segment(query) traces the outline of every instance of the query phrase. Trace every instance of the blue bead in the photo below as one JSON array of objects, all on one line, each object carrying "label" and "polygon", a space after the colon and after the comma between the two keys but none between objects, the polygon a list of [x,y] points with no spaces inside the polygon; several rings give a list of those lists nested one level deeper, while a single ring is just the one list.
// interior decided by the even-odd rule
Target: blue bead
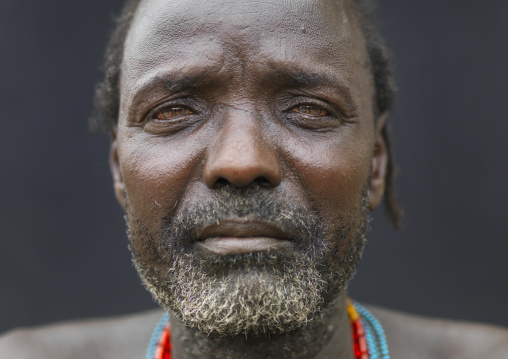
[{"label": "blue bead", "polygon": [[166,324],[169,320],[169,314],[165,313],[164,313],[153,332],[148,348],[146,356],[146,359],[154,359],[155,353],[159,339],[164,328]]},{"label": "blue bead", "polygon": [[[383,328],[381,324],[374,315],[363,306],[357,302],[353,302],[355,307],[362,317],[362,323],[366,333],[365,337],[368,347],[370,359],[390,359],[388,344]],[[152,335],[147,352],[146,359],[154,359],[155,353],[160,336],[166,324],[169,320],[169,316],[166,312],[159,321]]]},{"label": "blue bead", "polygon": [[[371,354],[371,359],[390,359],[388,345],[385,333],[383,328],[381,324],[374,315],[363,306],[357,302],[354,302],[355,308],[361,315],[364,319],[366,329],[368,327],[371,332],[372,336],[376,338],[371,341],[373,341],[372,345],[368,339],[369,353],[377,353],[375,354]],[[382,353],[379,355],[378,353]]]},{"label": "blue bead", "polygon": [[374,337],[370,323],[362,319],[362,323],[364,327],[365,332],[365,336],[368,348],[369,354],[370,359],[378,359],[380,358],[375,337]]}]

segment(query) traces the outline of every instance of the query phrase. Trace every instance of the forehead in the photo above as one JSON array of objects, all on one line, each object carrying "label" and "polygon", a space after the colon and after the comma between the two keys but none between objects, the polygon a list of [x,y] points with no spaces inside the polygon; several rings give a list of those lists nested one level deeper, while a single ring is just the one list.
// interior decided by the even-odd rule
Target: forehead
[{"label": "forehead", "polygon": [[241,64],[240,67],[261,68],[268,65],[283,68],[292,68],[298,72],[339,73],[345,82],[355,82],[359,72],[370,76],[364,39],[353,6],[349,0],[266,0],[262,1],[242,0],[142,0],[135,14],[125,45],[122,67],[122,85],[129,84],[132,90],[162,72],[180,68],[184,72],[196,65],[203,66],[213,73],[232,64]]},{"label": "forehead", "polygon": [[137,10],[133,28],[137,29],[144,28],[152,33],[162,31],[161,36],[165,32],[171,32],[174,39],[182,39],[202,34],[204,31],[221,29],[227,33],[227,30],[256,32],[258,34],[266,35],[270,32],[308,30],[312,32],[320,31],[324,28],[335,30],[341,28],[340,23],[347,22],[354,13],[353,7],[349,0],[268,0],[262,1],[238,0],[141,0]]}]

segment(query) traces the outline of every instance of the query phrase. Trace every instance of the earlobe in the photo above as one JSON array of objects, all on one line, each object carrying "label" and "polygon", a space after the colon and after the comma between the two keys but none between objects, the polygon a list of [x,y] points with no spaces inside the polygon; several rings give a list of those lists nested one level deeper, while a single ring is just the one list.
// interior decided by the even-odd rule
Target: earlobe
[{"label": "earlobe", "polygon": [[375,137],[375,144],[372,162],[370,186],[369,187],[369,209],[372,210],[376,208],[380,203],[383,197],[385,190],[386,179],[388,159],[388,153],[385,140],[383,134],[383,130],[386,125],[386,121],[389,115],[386,111],[376,120]]},{"label": "earlobe", "polygon": [[117,141],[115,133],[112,133],[111,140],[110,154],[109,159],[110,169],[112,174],[113,180],[113,184],[116,198],[120,205],[125,211],[126,208],[126,202],[125,187],[121,173],[120,169],[118,153],[117,148]]}]

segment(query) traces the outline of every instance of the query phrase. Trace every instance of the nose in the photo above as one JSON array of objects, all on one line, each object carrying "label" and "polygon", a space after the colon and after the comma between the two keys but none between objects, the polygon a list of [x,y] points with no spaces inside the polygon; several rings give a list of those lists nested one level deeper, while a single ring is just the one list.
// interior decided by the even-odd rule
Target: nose
[{"label": "nose", "polygon": [[282,179],[282,171],[274,145],[269,143],[263,135],[263,131],[257,123],[245,114],[236,114],[226,122],[216,138],[209,147],[203,175],[205,183],[210,189],[225,184],[230,184],[239,188],[247,187],[254,183],[270,187],[274,187],[280,184]]}]

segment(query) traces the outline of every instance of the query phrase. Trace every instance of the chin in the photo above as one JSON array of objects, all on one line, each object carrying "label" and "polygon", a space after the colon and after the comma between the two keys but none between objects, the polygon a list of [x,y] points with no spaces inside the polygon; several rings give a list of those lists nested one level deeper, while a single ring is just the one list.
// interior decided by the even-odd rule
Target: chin
[{"label": "chin", "polygon": [[[284,206],[254,206],[250,199],[243,203],[239,201],[223,202],[215,201],[167,220],[162,229],[154,234],[141,225],[142,221],[129,214],[127,218],[129,240],[134,263],[145,285],[162,307],[188,327],[209,336],[218,337],[275,335],[293,331],[319,319],[345,289],[355,270],[363,249],[369,221],[367,207],[362,205],[356,215],[335,220],[336,228],[326,230],[318,213],[303,209]],[[237,212],[248,207],[247,213],[275,227],[282,228],[294,234],[290,245],[281,250],[249,252],[236,254],[203,254],[196,245],[197,241],[194,228],[214,223],[231,214],[241,217]],[[217,207],[217,203],[226,203],[225,208]],[[263,212],[256,212],[256,208],[261,208]],[[241,208],[234,207],[240,202]]]},{"label": "chin", "polygon": [[[356,268],[356,260],[331,265],[330,261],[334,256],[316,255],[317,251],[304,252],[296,251],[280,252],[258,252],[233,255],[216,255],[205,258],[194,253],[175,255],[169,266],[155,266],[135,259],[136,266],[147,288],[166,311],[177,318],[188,327],[209,336],[220,338],[240,335],[255,336],[276,335],[286,333],[302,327],[320,318],[323,311],[329,308],[336,298],[346,287]],[[343,258],[358,259],[363,245],[349,247],[355,249]]]},{"label": "chin", "polygon": [[[298,328],[313,320],[323,307],[323,294],[325,282],[322,276],[306,258],[292,255],[291,263],[287,261],[289,256],[263,252],[256,252],[242,255],[226,256],[205,265],[201,261],[201,268],[197,270],[196,261],[189,258],[180,258],[167,273],[179,274],[174,277],[143,277],[149,289],[163,307],[187,326],[209,336],[220,337],[228,337],[240,335],[249,335],[253,336],[281,334]],[[209,271],[220,262],[219,271]]]}]

